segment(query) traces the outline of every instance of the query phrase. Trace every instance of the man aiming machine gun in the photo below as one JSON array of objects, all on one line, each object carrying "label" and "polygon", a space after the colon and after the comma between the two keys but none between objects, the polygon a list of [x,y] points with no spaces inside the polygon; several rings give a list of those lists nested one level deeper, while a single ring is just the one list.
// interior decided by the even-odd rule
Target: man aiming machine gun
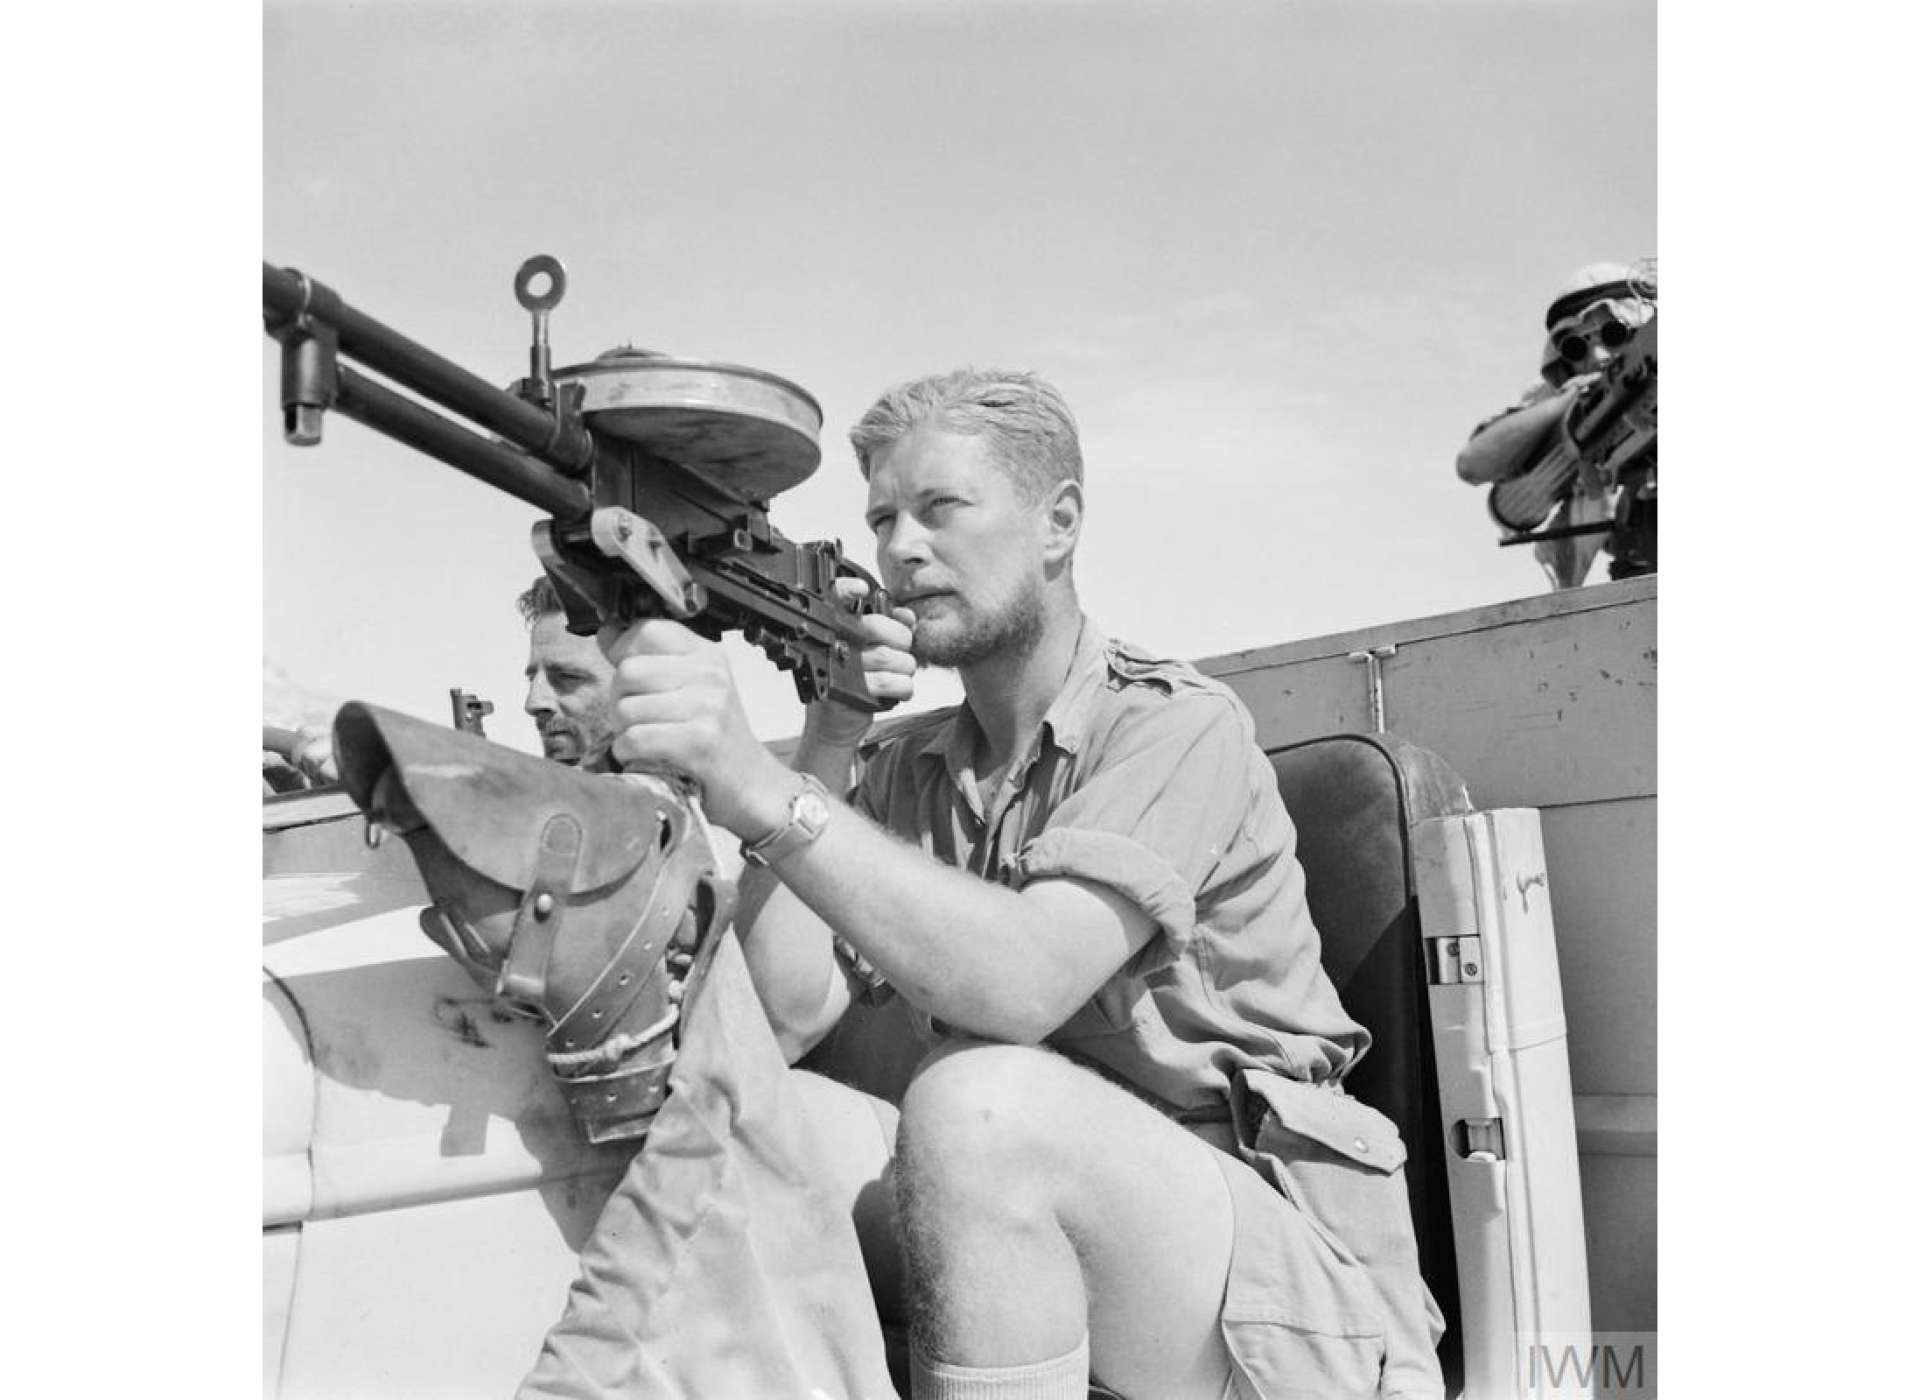
[{"label": "man aiming machine gun", "polygon": [[1651,274],[1603,263],[1583,270],[1547,310],[1548,337],[1539,383],[1514,408],[1479,425],[1457,460],[1458,475],[1473,484],[1492,483],[1488,510],[1505,532],[1501,546],[1531,544],[1557,590],[1581,585],[1597,553],[1604,548],[1611,556],[1610,576],[1620,580],[1656,569],[1657,397],[1656,285]]},{"label": "man aiming machine gun", "polygon": [[[638,1154],[611,1201],[613,1252],[658,1270],[655,1285],[622,1292],[674,1339],[647,1351],[654,1381],[670,1393],[719,1393],[702,1367],[743,1369],[742,1348],[702,1344],[699,1318],[730,1318],[745,1297],[758,1330],[781,1344],[755,1353],[752,1393],[886,1393],[886,1362],[851,1223],[792,1195],[814,1145],[783,1095],[784,1065],[729,929],[734,905],[694,783],[680,774],[593,774],[493,745],[458,721],[479,716],[455,694],[455,730],[354,701],[340,708],[332,734],[343,784],[367,817],[370,842],[389,830],[405,837],[433,904],[420,912],[421,929],[501,1003],[543,1023],[548,1063],[578,1131],[588,1143],[657,1141],[660,1152]],[[638,618],[671,617],[710,640],[736,628],[794,676],[801,698],[871,715],[910,692],[910,679],[870,665],[874,624],[901,629],[876,581],[830,542],[791,543],[769,524],[767,501],[817,468],[820,407],[804,390],[769,373],[620,349],[587,364],[552,370],[546,324],[566,285],[559,261],[537,256],[520,267],[514,290],[534,321],[529,375],[505,393],[353,308],[326,286],[290,269],[263,268],[265,329],[282,347],[281,406],[288,441],[314,445],[331,408],[551,513],[533,528],[534,547],[572,631],[608,644]],[[695,1236],[638,1248],[628,1232],[636,1201],[656,1195],[715,1206]],[[349,357],[478,426],[460,423],[340,362]]]},{"label": "man aiming machine gun", "polygon": [[[870,713],[892,702],[872,694],[861,664],[861,613],[886,609],[886,594],[832,542],[791,543],[768,522],[767,501],[817,468],[820,407],[798,386],[761,371],[622,349],[559,371],[552,369],[547,320],[567,288],[563,265],[543,254],[521,265],[515,295],[534,320],[529,374],[506,393],[357,310],[324,285],[292,269],[263,267],[265,329],[282,347],[281,402],[286,440],[307,447],[320,442],[324,412],[333,409],[552,514],[533,528],[533,546],[576,634],[609,636],[641,617],[669,615],[711,639],[736,628],[793,676],[803,701],[824,697]],[[686,972],[692,949],[724,926],[732,895],[705,841],[695,793],[667,781],[608,785],[462,734],[365,704],[344,706],[334,742],[346,786],[371,819],[408,837],[435,905],[422,927],[490,991],[533,1008],[548,1023],[550,1060],[588,1141],[643,1136],[664,1095],[684,981],[662,969]],[[491,432],[491,438],[340,362],[349,357]]]},{"label": "man aiming machine gun", "polygon": [[[887,1394],[877,1346],[880,1318],[906,1323],[912,1393],[935,1400],[1084,1400],[1091,1374],[1120,1393],[1199,1400],[1296,1394],[1438,1398],[1438,1310],[1421,1277],[1397,1127],[1342,1086],[1371,1039],[1344,1011],[1321,959],[1293,831],[1243,703],[1189,665],[1107,638],[1081,608],[1073,570],[1086,496],[1077,427],[1059,391],[1028,372],[966,369],[905,382],[885,392],[853,430],[882,576],[913,611],[858,619],[868,708],[822,698],[789,768],[752,734],[720,649],[668,615],[643,618],[618,639],[616,755],[689,773],[754,866],[743,946],[724,933],[729,893],[689,850],[687,811],[619,780],[587,779],[569,804],[546,799],[552,764],[522,781],[464,735],[406,733],[403,719],[349,705],[339,724],[343,774],[369,816],[407,836],[437,901],[430,932],[549,1017],[549,1057],[584,1128],[604,1114],[627,1128],[653,1103],[649,1140],[601,1215],[564,1313],[520,1393],[530,1396]],[[875,697],[907,695],[916,660],[959,670],[966,703],[866,741]],[[663,1012],[610,1040],[572,1049],[672,961]],[[626,941],[594,943],[602,891],[645,888],[649,902],[610,922]],[[647,540],[634,566],[665,604],[688,601],[687,584],[643,567],[678,537]],[[692,1009],[671,1095],[656,1046],[683,1002]],[[681,1169],[715,1142],[742,1146],[692,1191]],[[747,1138],[784,1113],[791,1152],[756,1155]],[[611,559],[620,517],[587,539]],[[582,965],[599,973],[556,998],[551,990]],[[474,830],[488,804],[522,820]],[[882,1085],[901,1064],[915,1067],[898,1099]]]}]

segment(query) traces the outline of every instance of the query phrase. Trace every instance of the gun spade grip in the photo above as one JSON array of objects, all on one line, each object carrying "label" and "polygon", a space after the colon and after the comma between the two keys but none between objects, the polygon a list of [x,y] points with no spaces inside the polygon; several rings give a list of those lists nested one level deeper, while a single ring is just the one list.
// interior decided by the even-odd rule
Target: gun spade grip
[{"label": "gun spade grip", "polygon": [[869,713],[879,713],[891,708],[898,702],[892,697],[875,697],[867,688],[864,671],[859,669],[856,661],[852,667],[844,667],[837,663],[830,664],[826,698],[854,709]]},{"label": "gun spade grip", "polygon": [[[892,708],[898,702],[893,698],[876,697],[869,690],[855,639],[844,638],[836,643],[825,666],[825,698],[872,714]],[[875,586],[854,606],[853,615],[890,614],[891,598],[885,590]],[[806,685],[802,683],[802,698],[807,700]]]}]

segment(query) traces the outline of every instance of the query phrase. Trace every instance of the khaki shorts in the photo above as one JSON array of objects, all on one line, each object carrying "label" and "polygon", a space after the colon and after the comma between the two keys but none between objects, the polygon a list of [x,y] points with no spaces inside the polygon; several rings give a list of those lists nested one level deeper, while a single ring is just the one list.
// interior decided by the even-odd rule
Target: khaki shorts
[{"label": "khaki shorts", "polygon": [[1366,1271],[1343,1250],[1337,1249],[1297,1206],[1231,1151],[1231,1131],[1225,1124],[1203,1126],[1197,1134],[1219,1150],[1212,1154],[1229,1191],[1234,1214],[1234,1252],[1229,1269],[1220,1325],[1235,1369],[1227,1395],[1236,1400],[1337,1400],[1379,1396],[1385,1356],[1385,1323],[1381,1299]]},{"label": "khaki shorts", "polygon": [[[1398,1400],[1438,1400],[1443,1393],[1437,1357],[1440,1315],[1420,1277],[1403,1172],[1405,1153],[1396,1130],[1386,1117],[1337,1091],[1302,1085],[1267,1071],[1244,1071],[1235,1077],[1232,1110],[1219,1121],[1177,1120],[1208,1146],[1228,1188],[1235,1216],[1234,1243],[1220,1326],[1234,1366],[1234,1400],[1314,1400],[1353,1395]],[[914,1032],[905,1000],[897,997],[879,1006],[858,1005],[802,1064],[879,1097],[897,1100],[918,1060],[910,1048],[931,1043]]]}]

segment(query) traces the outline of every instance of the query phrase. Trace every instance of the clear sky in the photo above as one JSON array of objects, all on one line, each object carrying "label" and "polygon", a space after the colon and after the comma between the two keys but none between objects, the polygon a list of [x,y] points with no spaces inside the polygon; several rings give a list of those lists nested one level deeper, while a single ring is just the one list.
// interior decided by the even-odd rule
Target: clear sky
[{"label": "clear sky", "polygon": [[[774,521],[793,539],[836,537],[871,562],[846,429],[890,382],[963,363],[1033,368],[1060,385],[1082,424],[1090,507],[1078,573],[1084,603],[1111,633],[1192,658],[1528,595],[1546,586],[1526,550],[1499,550],[1479,492],[1456,481],[1451,460],[1471,427],[1531,381],[1545,304],[1565,275],[1587,261],[1656,255],[1654,6],[1494,0],[1366,3],[917,3],[346,4],[269,2],[264,9],[264,257],[317,275],[359,307],[503,385],[524,371],[528,320],[512,299],[512,273],[534,251],[562,257],[572,285],[551,326],[559,364],[623,343],[772,370],[805,386],[826,411],[821,471],[775,502]],[[537,570],[525,537],[538,513],[338,417],[311,451],[279,442],[276,350],[262,337],[265,654],[309,687],[444,718],[453,685],[494,700],[493,737],[533,749],[533,728],[519,711],[525,634],[511,601]],[[789,680],[736,641],[734,665],[763,738],[798,728]],[[951,676],[925,680],[923,702],[953,699]]]}]

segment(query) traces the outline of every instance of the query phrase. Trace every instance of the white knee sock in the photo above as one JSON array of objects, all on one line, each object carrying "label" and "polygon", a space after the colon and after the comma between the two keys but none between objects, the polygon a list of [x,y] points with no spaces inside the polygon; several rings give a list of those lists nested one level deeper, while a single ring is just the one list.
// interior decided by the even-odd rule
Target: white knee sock
[{"label": "white knee sock", "polygon": [[925,1357],[917,1346],[912,1347],[910,1362],[912,1400],[1086,1400],[1089,1381],[1089,1347],[1085,1336],[1072,1351],[1050,1360],[1005,1367],[970,1367],[954,1365]]}]

